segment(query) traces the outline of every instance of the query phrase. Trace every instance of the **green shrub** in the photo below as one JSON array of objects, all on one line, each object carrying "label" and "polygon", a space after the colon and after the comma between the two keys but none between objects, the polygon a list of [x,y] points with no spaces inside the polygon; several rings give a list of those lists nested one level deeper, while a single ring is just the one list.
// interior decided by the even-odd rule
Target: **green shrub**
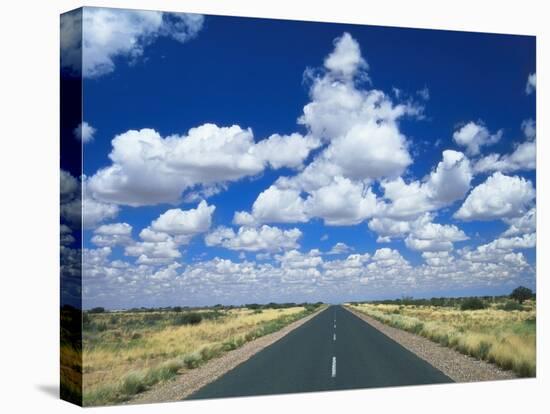
[{"label": "green shrub", "polygon": [[195,325],[199,324],[202,320],[202,317],[200,313],[194,312],[189,312],[191,313],[187,313],[179,315],[174,318],[173,324],[176,325]]},{"label": "green shrub", "polygon": [[485,309],[486,307],[485,303],[480,299],[476,297],[470,297],[472,298],[468,298],[463,301],[460,307],[461,310],[476,310]]},{"label": "green shrub", "polygon": [[498,308],[502,310],[509,311],[516,311],[514,310],[522,311],[525,309],[524,308],[520,303],[512,301],[509,301],[504,304],[499,306]]},{"label": "green shrub", "polygon": [[189,369],[193,369],[198,367],[200,365],[201,359],[200,355],[196,354],[185,355],[183,362],[185,367]]}]

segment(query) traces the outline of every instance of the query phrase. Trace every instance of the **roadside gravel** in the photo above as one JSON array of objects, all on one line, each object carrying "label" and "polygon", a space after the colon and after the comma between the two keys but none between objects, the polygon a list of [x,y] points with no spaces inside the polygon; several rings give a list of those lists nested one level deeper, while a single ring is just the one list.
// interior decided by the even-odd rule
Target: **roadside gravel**
[{"label": "roadside gravel", "polygon": [[308,321],[327,308],[324,308],[292,323],[278,331],[264,336],[245,344],[240,348],[227,352],[220,357],[211,360],[199,368],[193,369],[187,369],[171,381],[159,384],[127,401],[126,404],[134,404],[153,403],[177,401],[184,399],[196,391],[234,368],[265,348],[269,346]]},{"label": "roadside gravel", "polygon": [[362,313],[345,306],[343,307],[357,316],[390,338],[429,363],[456,382],[467,382],[488,381],[519,378],[511,371],[505,371],[494,365],[460,353],[452,349],[438,344],[418,335],[386,325]]}]

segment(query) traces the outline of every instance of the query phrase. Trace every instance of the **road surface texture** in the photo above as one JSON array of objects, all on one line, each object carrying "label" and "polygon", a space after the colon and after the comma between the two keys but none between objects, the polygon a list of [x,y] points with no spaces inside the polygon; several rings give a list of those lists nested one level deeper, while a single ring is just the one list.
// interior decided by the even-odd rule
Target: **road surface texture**
[{"label": "road surface texture", "polygon": [[311,320],[213,382],[202,388],[186,399],[196,399],[261,395],[392,386],[450,383],[451,379],[419,357],[404,348],[341,306],[330,306]]}]

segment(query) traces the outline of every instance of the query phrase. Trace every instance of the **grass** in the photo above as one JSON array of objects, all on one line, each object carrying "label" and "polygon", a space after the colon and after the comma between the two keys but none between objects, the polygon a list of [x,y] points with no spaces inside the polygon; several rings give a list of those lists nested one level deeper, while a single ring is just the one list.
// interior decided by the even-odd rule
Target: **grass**
[{"label": "grass", "polygon": [[81,322],[81,312],[78,310],[69,306],[64,306],[61,310],[60,318],[61,322],[60,353],[60,397],[63,399],[79,405],[82,405],[82,369]]},{"label": "grass", "polygon": [[237,308],[213,311],[209,310],[186,312],[164,311],[146,312],[114,312],[86,313],[84,317],[83,344],[83,402],[85,406],[113,404],[124,401],[158,383],[172,379],[179,373],[199,367],[206,362],[259,337],[276,331],[316,310],[318,306],[297,306],[277,309],[265,308],[261,309]]},{"label": "grass", "polygon": [[467,355],[496,364],[502,368],[513,371],[521,377],[534,377],[536,373],[536,319],[535,302],[527,301],[521,307],[519,311],[517,306],[508,303],[486,303],[487,308],[476,310],[461,310],[459,304],[455,307],[442,307],[419,305],[404,305],[355,303],[348,306],[393,327],[405,330],[422,336]]}]

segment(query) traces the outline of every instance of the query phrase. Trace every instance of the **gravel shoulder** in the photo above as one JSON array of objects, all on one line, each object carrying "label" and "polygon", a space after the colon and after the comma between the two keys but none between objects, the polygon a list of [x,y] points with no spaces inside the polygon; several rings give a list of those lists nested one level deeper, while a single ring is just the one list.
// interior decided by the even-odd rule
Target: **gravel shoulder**
[{"label": "gravel shoulder", "polygon": [[418,335],[386,325],[360,312],[345,306],[344,308],[363,320],[390,338],[432,365],[456,382],[468,382],[489,381],[519,378],[511,371],[505,371],[494,365],[460,353],[452,349],[443,346]]},{"label": "gravel shoulder", "polygon": [[137,395],[125,404],[136,404],[169,402],[182,400],[209,383],[215,380],[264,349],[327,309],[325,306],[324,308],[292,323],[278,331],[264,336],[245,344],[240,348],[227,352],[220,357],[211,360],[202,366],[196,369],[186,370],[172,380],[164,383],[157,384],[150,389]]}]

